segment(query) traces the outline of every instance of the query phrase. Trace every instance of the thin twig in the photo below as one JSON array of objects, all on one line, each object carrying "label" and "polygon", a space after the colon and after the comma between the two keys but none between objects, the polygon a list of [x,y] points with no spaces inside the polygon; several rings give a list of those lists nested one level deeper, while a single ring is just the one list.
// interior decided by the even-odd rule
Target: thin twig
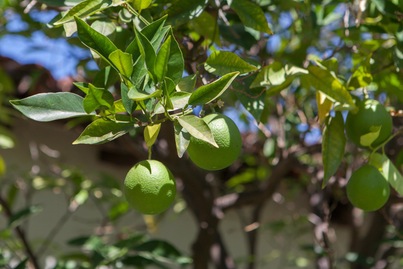
[{"label": "thin twig", "polygon": [[[19,225],[14,228],[14,230],[17,236],[20,240],[24,248],[24,250],[30,261],[34,269],[40,269],[40,267],[36,257],[28,241],[24,232],[20,227]],[[10,219],[13,215],[13,214],[7,202],[0,195],[0,205],[2,206],[4,214],[5,214],[8,219]]]}]

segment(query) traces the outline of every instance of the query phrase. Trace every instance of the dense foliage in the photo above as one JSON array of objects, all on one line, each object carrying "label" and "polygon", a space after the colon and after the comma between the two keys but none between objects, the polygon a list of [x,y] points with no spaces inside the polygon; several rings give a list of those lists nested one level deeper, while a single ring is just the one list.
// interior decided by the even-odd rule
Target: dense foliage
[{"label": "dense foliage", "polygon": [[[394,221],[399,214],[403,189],[401,170],[403,164],[402,135],[403,71],[403,1],[361,0],[355,2],[324,0],[299,1],[243,0],[212,1],[204,0],[187,1],[143,0],[124,1],[114,0],[89,0],[81,1],[45,0],[29,2],[5,1],[3,8],[18,14],[30,25],[28,32],[39,29],[50,36],[65,36],[69,43],[90,49],[92,57],[81,61],[85,80],[75,82],[72,90],[61,92],[32,92],[22,98],[12,100],[11,104],[30,119],[43,122],[78,118],[77,127],[86,126],[73,144],[82,144],[127,143],[136,145],[129,150],[134,157],[158,159],[167,165],[180,183],[183,198],[199,224],[199,230],[192,249],[193,268],[206,268],[211,263],[217,268],[232,268],[236,267],[222,239],[218,226],[226,211],[248,205],[252,206],[247,224],[259,223],[262,217],[264,205],[271,201],[273,194],[293,188],[307,194],[311,212],[315,243],[308,248],[318,269],[347,264],[353,268],[368,268],[383,263],[385,268],[398,268],[401,238],[401,221]],[[190,141],[196,138],[216,146],[211,130],[201,117],[214,112],[226,113],[235,119],[243,134],[243,153],[231,167],[214,173],[207,172],[194,166],[185,153]],[[358,210],[351,205],[345,191],[346,183],[353,171],[367,164],[380,173],[392,188],[389,199],[379,211],[371,213]],[[362,227],[356,220],[360,215],[370,227],[363,236],[352,236],[350,249],[344,257],[335,257],[329,237],[332,222],[340,221],[354,233]],[[118,262],[140,266],[146,257],[139,260],[125,256],[126,252],[109,256],[99,249],[93,248],[103,259],[89,259],[89,268],[104,264],[118,267]],[[246,230],[249,256],[248,269],[257,267],[259,229]],[[363,99],[374,99],[379,107],[372,116],[367,113],[351,124],[349,119],[365,111],[365,105],[361,105]],[[56,17],[45,26],[29,15],[33,12],[49,12],[55,10]],[[12,95],[7,80],[3,80],[0,94]],[[184,258],[176,251],[173,260],[180,263]],[[163,265],[153,255],[147,262]],[[125,248],[142,248],[137,241]],[[90,69],[88,62],[96,61],[96,70]],[[2,199],[3,212],[8,207],[6,199]],[[348,217],[335,220],[336,212]],[[12,221],[14,215],[6,211]],[[84,239],[83,245],[93,241]],[[377,118],[381,108],[382,118]],[[174,248],[166,242],[167,249]],[[88,188],[85,195],[92,195]],[[97,247],[105,243],[97,241]]]}]

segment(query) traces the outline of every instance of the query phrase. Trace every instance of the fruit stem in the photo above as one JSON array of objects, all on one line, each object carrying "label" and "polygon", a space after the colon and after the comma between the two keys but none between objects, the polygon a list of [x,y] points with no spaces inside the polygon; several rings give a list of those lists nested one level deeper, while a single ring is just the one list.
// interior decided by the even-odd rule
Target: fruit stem
[{"label": "fruit stem", "polygon": [[403,128],[402,128],[400,129],[399,129],[386,140],[381,144],[372,150],[372,151],[371,155],[382,147],[383,150],[384,148],[384,146],[398,135],[401,134],[403,134]]},{"label": "fruit stem", "polygon": [[148,147],[148,160],[151,160],[152,154],[152,147],[150,147],[152,146]]}]

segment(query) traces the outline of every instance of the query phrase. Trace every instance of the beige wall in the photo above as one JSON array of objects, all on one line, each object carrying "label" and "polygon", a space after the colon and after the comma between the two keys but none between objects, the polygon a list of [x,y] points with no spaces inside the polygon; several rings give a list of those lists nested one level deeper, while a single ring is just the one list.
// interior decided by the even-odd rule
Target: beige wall
[{"label": "beige wall", "polygon": [[[17,120],[14,127],[17,141],[16,147],[11,150],[1,150],[0,154],[4,157],[8,167],[8,172],[12,174],[23,174],[35,167],[42,169],[47,169],[54,164],[60,164],[81,169],[91,177],[96,178],[100,173],[105,172],[115,176],[118,180],[122,181],[127,170],[121,167],[117,167],[100,162],[97,158],[97,152],[100,146],[74,145],[70,144],[78,136],[77,132],[64,130],[59,123],[38,123],[27,120]],[[283,199],[283,202],[277,203],[273,201],[265,208],[264,219],[262,220],[259,241],[260,268],[314,268],[309,262],[313,258],[298,249],[301,244],[313,244],[310,230],[311,224],[306,221],[295,221],[306,213],[304,197],[292,196]],[[29,237],[38,245],[62,216],[67,203],[64,196],[50,191],[42,191],[33,197],[33,203],[42,205],[44,210],[33,217],[29,224]],[[191,244],[197,232],[193,218],[187,211],[177,214],[170,210],[158,224],[157,231],[150,236],[167,240],[189,255]],[[57,235],[51,249],[63,254],[66,250],[65,242],[75,236],[84,235],[92,232],[91,227],[100,222],[102,218],[95,204],[90,201],[68,220]],[[230,251],[238,261],[246,261],[247,246],[240,220],[240,216],[245,216],[250,212],[245,208],[237,211],[232,211],[227,214],[221,224],[220,228],[224,234],[224,239]],[[145,227],[143,217],[132,211],[120,225],[132,230]],[[270,223],[277,220],[285,220],[288,224],[285,229],[277,233],[268,228]],[[344,243],[348,238],[348,234],[339,230],[337,235]],[[58,158],[49,157],[44,153],[50,149],[52,153],[61,154]],[[38,151],[37,157],[32,163],[32,154]],[[339,253],[343,252],[343,244],[338,244]],[[4,223],[4,218],[0,219],[0,228]]]}]

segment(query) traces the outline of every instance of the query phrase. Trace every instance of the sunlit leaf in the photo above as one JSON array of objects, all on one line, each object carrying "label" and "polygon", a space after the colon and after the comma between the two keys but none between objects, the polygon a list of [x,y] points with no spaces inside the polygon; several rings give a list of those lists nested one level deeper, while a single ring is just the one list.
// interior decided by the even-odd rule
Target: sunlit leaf
[{"label": "sunlit leaf", "polygon": [[351,108],[355,108],[355,104],[350,94],[342,83],[336,78],[327,70],[321,68],[317,66],[309,66],[308,69],[310,74],[306,75],[309,82],[315,89],[320,91],[325,94],[330,100],[338,102],[349,105]]},{"label": "sunlit leaf", "polygon": [[113,106],[114,100],[114,98],[112,94],[107,90],[103,88],[98,88],[91,84],[89,84],[88,92],[86,96],[83,101],[83,105],[86,112],[90,113],[98,109],[107,108],[105,109],[109,109]]},{"label": "sunlit leaf", "polygon": [[204,85],[200,87],[194,92],[192,94],[189,99],[189,105],[203,105],[212,102],[224,93],[226,89],[228,89],[232,82],[239,74],[239,72],[234,72],[225,75],[210,84]]},{"label": "sunlit leaf", "polygon": [[216,143],[209,127],[205,121],[203,119],[193,115],[184,115],[186,116],[178,117],[178,120],[177,118],[179,124],[191,135],[196,138],[204,141],[214,146],[214,147],[218,147],[217,143]]},{"label": "sunlit leaf", "polygon": [[75,19],[77,26],[77,30],[80,41],[86,46],[94,51],[99,55],[105,60],[109,62],[108,57],[112,53],[118,49],[114,43],[110,39],[94,30],[89,25],[79,18],[75,17]]},{"label": "sunlit leaf", "polygon": [[84,18],[91,15],[95,13],[103,10],[109,7],[113,4],[113,0],[86,0],[79,3],[72,8],[59,20],[55,22],[54,21],[54,25],[60,25],[74,20],[74,17],[77,17]]},{"label": "sunlit leaf", "polygon": [[393,163],[386,155],[377,153],[373,153],[370,157],[369,162],[380,170],[380,171],[385,178],[396,191],[402,196],[403,194],[403,176]]},{"label": "sunlit leaf", "polygon": [[152,125],[147,125],[144,130],[144,139],[146,143],[147,147],[149,147],[150,148],[155,142],[158,136],[159,132],[161,128],[161,124],[154,124]]},{"label": "sunlit leaf", "polygon": [[171,36],[168,36],[167,40],[162,44],[160,49],[158,52],[156,59],[154,71],[157,79],[158,81],[162,81],[165,76],[166,73],[168,68],[168,63],[170,51],[171,41]]},{"label": "sunlit leaf", "polygon": [[176,0],[171,2],[171,6],[166,10],[164,14],[168,14],[168,19],[171,25],[179,25],[189,21],[198,16],[202,13],[208,2],[208,0],[196,0],[190,1]]},{"label": "sunlit leaf", "polygon": [[333,101],[332,103],[322,92],[318,91],[316,93],[316,101],[318,109],[318,112],[319,122],[322,124],[328,116],[330,112],[333,105]]},{"label": "sunlit leaf", "polygon": [[97,119],[87,126],[77,139],[72,144],[99,144],[108,142],[113,140],[127,133],[134,128],[133,124],[129,123],[122,123],[101,119]]},{"label": "sunlit leaf", "polygon": [[251,1],[247,0],[232,0],[230,6],[237,14],[243,23],[247,26],[254,29],[268,34],[273,34],[269,26],[264,13],[261,7]]},{"label": "sunlit leaf", "polygon": [[19,100],[13,100],[9,102],[18,110],[26,116],[31,119],[44,122],[75,117],[88,115],[83,106],[83,98],[80,96],[72,93],[66,92],[60,92],[56,93],[44,93],[38,94]]},{"label": "sunlit leaf", "polygon": [[118,49],[110,54],[108,58],[119,73],[128,78],[130,78],[131,75],[133,71],[133,64],[132,55],[128,53],[125,53]]},{"label": "sunlit leaf", "polygon": [[226,51],[214,51],[208,58],[205,64],[205,69],[209,72],[221,76],[231,72],[238,72],[242,74],[248,73],[257,70],[257,67],[248,63],[242,59],[234,53]]},{"label": "sunlit leaf", "polygon": [[175,121],[174,124],[175,140],[178,158],[182,158],[184,153],[185,153],[190,142],[190,136],[189,132],[180,125],[178,121]]}]

